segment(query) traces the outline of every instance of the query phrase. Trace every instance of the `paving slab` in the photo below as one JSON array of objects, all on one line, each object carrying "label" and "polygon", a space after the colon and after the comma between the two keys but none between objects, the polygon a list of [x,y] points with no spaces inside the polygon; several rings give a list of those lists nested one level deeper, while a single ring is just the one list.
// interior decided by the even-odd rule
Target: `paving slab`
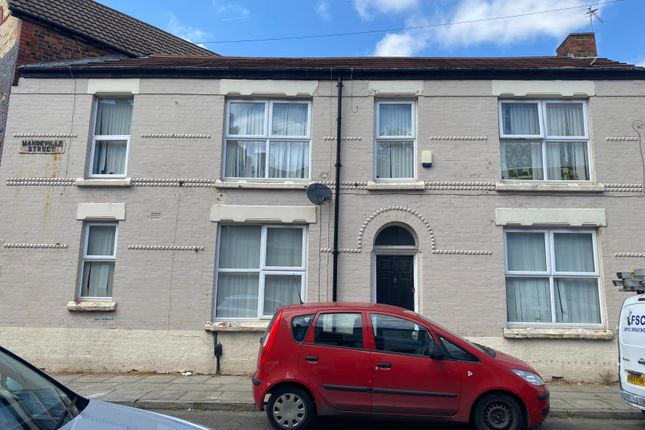
[{"label": "paving slab", "polygon": [[190,401],[194,402],[198,401],[203,402],[214,402],[219,399],[223,392],[218,391],[206,393],[200,392],[194,392],[188,391],[181,396],[180,401]]},{"label": "paving slab", "polygon": [[[75,383],[93,383],[104,382],[113,377],[113,375],[80,375],[73,379],[74,384]],[[73,375],[65,375],[65,377],[70,377]]]},{"label": "paving slab", "polygon": [[557,383],[553,384],[547,384],[551,392],[564,392],[587,393],[619,393],[619,388],[618,384],[600,385],[602,384],[564,384]]},{"label": "paving slab", "polygon": [[[217,410],[252,410],[254,406],[250,378],[243,376],[224,376],[202,375],[185,376],[177,374],[159,375],[100,375],[83,374],[79,375],[62,375],[58,379],[65,382],[69,387],[88,397],[145,408],[154,409],[199,408]],[[621,399],[618,385],[576,384],[555,383],[548,385],[551,392],[551,417],[573,417],[607,419],[641,419],[642,415],[639,410],[626,405]]]},{"label": "paving slab", "polygon": [[72,382],[81,377],[83,377],[80,375],[53,375],[54,379],[66,385]]},{"label": "paving slab", "polygon": [[115,390],[102,397],[101,400],[108,401],[117,401],[120,403],[133,403],[142,397],[150,392],[150,390],[142,391],[131,391],[119,390]]},{"label": "paving slab", "polygon": [[183,376],[169,375],[149,375],[144,378],[144,381],[148,383],[168,383],[173,381],[179,378],[183,378]]},{"label": "paving slab", "polygon": [[84,391],[101,389],[99,390],[113,389],[125,386],[123,384],[103,382],[104,383],[96,382],[86,382],[88,383],[83,382],[79,383],[80,382],[74,382],[67,385],[74,390],[84,392]]},{"label": "paving slab", "polygon": [[209,381],[210,383],[231,384],[246,383],[250,384],[250,378],[241,376],[228,376],[213,376],[211,380]]},{"label": "paving slab", "polygon": [[583,410],[601,410],[614,409],[610,405],[600,399],[596,400],[582,399],[567,399],[567,403],[571,404],[573,408]]},{"label": "paving slab", "polygon": [[152,400],[167,401],[178,400],[188,391],[184,390],[179,390],[175,391],[171,390],[163,390],[159,391],[151,391],[143,395],[137,399],[138,401],[147,400]]},{"label": "paving slab", "polygon": [[120,375],[116,376],[112,376],[104,382],[123,383],[130,383],[139,381],[145,378],[145,376],[127,375]]},{"label": "paving slab", "polygon": [[227,401],[242,403],[249,402],[253,402],[253,398],[250,392],[249,393],[235,392],[223,392],[218,399],[217,398],[218,402]]},{"label": "paving slab", "polygon": [[225,392],[245,392],[252,393],[252,386],[249,381],[248,385],[247,383],[243,384],[224,384],[221,386],[221,390]]},{"label": "paving slab", "polygon": [[217,378],[211,375],[196,375],[192,376],[179,377],[169,382],[172,384],[203,384],[212,379]]}]

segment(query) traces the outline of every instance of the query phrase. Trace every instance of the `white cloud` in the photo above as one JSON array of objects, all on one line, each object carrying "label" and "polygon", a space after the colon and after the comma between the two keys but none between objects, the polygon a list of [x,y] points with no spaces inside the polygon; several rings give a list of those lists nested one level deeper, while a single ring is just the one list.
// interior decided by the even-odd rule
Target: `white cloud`
[{"label": "white cloud", "polygon": [[168,31],[173,34],[177,36],[190,42],[196,43],[200,46],[205,47],[203,44],[197,43],[200,41],[208,40],[210,34],[199,29],[191,26],[184,25],[178,20],[176,16],[171,15],[167,27]]},{"label": "white cloud", "polygon": [[[427,47],[428,42],[431,36],[431,32],[427,29],[415,29],[404,31],[400,33],[389,33],[385,36],[377,43],[374,55],[379,56],[396,56],[403,57],[412,56],[418,53]],[[424,19],[407,20],[406,26],[414,26],[427,25],[428,21]]]},{"label": "white cloud", "polygon": [[226,15],[226,18],[221,21],[232,21],[242,19],[249,17],[251,13],[249,9],[243,6],[237,4],[231,3],[227,3],[220,0],[213,0],[212,3],[216,10],[217,14],[222,15]]},{"label": "white cloud", "polygon": [[332,17],[329,4],[327,0],[319,0],[316,5],[315,7],[315,11],[317,15],[318,15],[322,18],[329,21]]},{"label": "white cloud", "polygon": [[367,20],[373,19],[376,14],[385,14],[395,12],[399,13],[417,6],[420,0],[353,0],[353,4],[355,9],[361,18]]},{"label": "white cloud", "polygon": [[[436,40],[441,44],[447,46],[468,46],[488,42],[500,44],[508,44],[526,40],[539,36],[548,36],[556,38],[561,38],[569,32],[582,28],[589,22],[583,8],[537,14],[536,12],[580,6],[584,6],[588,0],[571,0],[564,2],[560,0],[462,0],[447,21],[452,22],[459,22],[481,20],[477,22],[436,28],[434,32]],[[512,18],[501,20],[489,20],[495,18],[504,16],[516,16]],[[533,15],[518,16],[529,13]]]},{"label": "white cloud", "polygon": [[[485,43],[494,43],[503,45],[515,43],[544,35],[560,40],[569,32],[584,29],[588,26],[589,21],[585,14],[584,4],[589,0],[460,0],[454,3],[443,2],[442,5],[457,4],[450,9],[436,7],[432,20],[418,16],[407,21],[405,27],[420,26],[443,23],[464,23],[460,24],[412,29],[386,35],[376,44],[375,55],[392,56],[409,56],[417,54],[427,48],[430,42],[435,43],[443,47],[465,47]],[[579,8],[542,13],[538,12],[572,7]],[[361,2],[367,3],[369,0],[354,0],[355,5]],[[492,19],[501,17],[510,17],[507,19]]]}]

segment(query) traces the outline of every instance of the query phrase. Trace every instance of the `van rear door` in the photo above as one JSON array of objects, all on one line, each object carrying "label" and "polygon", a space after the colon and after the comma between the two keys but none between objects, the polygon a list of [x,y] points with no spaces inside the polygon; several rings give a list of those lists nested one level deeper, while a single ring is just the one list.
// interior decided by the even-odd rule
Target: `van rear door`
[{"label": "van rear door", "polygon": [[645,295],[641,294],[626,299],[623,305],[619,322],[619,354],[620,378],[622,389],[635,396],[627,396],[626,401],[645,409]]}]

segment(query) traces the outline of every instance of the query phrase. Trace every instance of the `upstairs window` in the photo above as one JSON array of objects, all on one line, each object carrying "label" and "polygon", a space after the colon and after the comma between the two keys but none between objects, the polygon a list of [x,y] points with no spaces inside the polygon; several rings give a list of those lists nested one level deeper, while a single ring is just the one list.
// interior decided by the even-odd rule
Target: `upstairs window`
[{"label": "upstairs window", "polygon": [[98,98],[96,102],[94,128],[93,133],[90,173],[90,177],[125,177],[127,172],[127,157],[130,138],[130,132],[133,102],[133,98]]},{"label": "upstairs window", "polygon": [[590,171],[587,112],[586,103],[581,101],[501,101],[500,106],[500,127],[502,180],[557,181],[590,181]]},{"label": "upstairs window", "polygon": [[389,180],[398,179],[409,180],[415,178],[415,143],[416,139],[415,118],[415,104],[411,102],[391,101],[376,103],[375,179]]},{"label": "upstairs window", "polygon": [[269,179],[309,179],[310,139],[310,102],[268,101],[255,100],[242,101],[228,101],[225,133],[224,178]]}]

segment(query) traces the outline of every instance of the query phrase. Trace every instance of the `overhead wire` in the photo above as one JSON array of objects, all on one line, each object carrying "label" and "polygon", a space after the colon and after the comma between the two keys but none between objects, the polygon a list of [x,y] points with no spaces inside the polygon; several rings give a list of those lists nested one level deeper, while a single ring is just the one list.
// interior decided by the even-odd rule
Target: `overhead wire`
[{"label": "overhead wire", "polygon": [[262,38],[238,39],[211,41],[196,41],[195,44],[214,44],[237,43],[250,43],[280,41],[337,37],[382,33],[432,28],[448,26],[468,24],[510,19],[549,13],[561,12],[621,2],[626,0],[608,0],[604,1],[566,7],[543,10],[509,15],[451,22],[409,26],[394,28],[368,30],[322,34],[302,35]]}]

